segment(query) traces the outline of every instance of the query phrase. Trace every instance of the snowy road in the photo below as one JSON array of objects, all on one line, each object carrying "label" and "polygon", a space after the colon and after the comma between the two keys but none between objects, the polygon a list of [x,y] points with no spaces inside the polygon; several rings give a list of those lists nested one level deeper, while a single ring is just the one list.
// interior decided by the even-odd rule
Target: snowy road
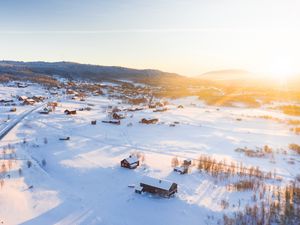
[{"label": "snowy road", "polygon": [[44,106],[47,103],[43,103],[43,104],[37,106],[32,109],[28,110],[21,114],[17,117],[10,121],[9,121],[8,125],[0,130],[0,140],[1,140],[6,136],[8,132],[14,128],[19,122],[31,113],[36,110]]}]

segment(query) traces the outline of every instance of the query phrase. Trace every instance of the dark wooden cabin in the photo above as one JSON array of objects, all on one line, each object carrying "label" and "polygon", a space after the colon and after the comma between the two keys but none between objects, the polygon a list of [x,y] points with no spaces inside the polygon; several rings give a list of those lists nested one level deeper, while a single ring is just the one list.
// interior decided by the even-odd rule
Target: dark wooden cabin
[{"label": "dark wooden cabin", "polygon": [[75,115],[76,114],[76,110],[66,110],[63,112],[67,115]]},{"label": "dark wooden cabin", "polygon": [[170,197],[177,193],[178,186],[176,183],[169,181],[157,179],[150,177],[144,177],[144,179],[140,182],[140,186],[136,188],[135,192],[138,193],[147,192],[149,193],[158,195],[162,197]]},{"label": "dark wooden cabin", "polygon": [[125,116],[117,113],[113,113],[112,116],[113,119],[116,120],[124,119],[125,117]]},{"label": "dark wooden cabin", "polygon": [[139,165],[139,159],[135,156],[130,156],[127,158],[122,160],[121,163],[121,167],[132,169],[134,169],[138,167]]},{"label": "dark wooden cabin", "polygon": [[120,125],[120,120],[103,120],[102,123],[108,123],[118,125]]},{"label": "dark wooden cabin", "polygon": [[140,123],[149,124],[154,124],[158,122],[158,119],[154,118],[156,119],[147,119],[143,118],[140,122]]}]

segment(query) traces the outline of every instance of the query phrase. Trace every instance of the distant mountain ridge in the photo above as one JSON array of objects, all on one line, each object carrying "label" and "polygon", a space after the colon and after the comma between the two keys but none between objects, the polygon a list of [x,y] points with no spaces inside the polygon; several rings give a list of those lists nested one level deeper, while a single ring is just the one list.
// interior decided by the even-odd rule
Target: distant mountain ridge
[{"label": "distant mountain ridge", "polygon": [[257,79],[254,74],[250,72],[245,70],[235,69],[230,69],[226,70],[219,70],[207,72],[197,77],[203,79],[207,79],[217,81],[227,81],[234,80]]},{"label": "distant mountain ridge", "polygon": [[180,75],[173,73],[164,72],[159,70],[147,69],[134,69],[122,67],[114,66],[102,66],[98,65],[82,64],[71,62],[45,62],[41,61],[33,62],[11,61],[0,61],[0,74],[8,73],[9,74],[29,74],[27,73],[50,75],[48,76],[58,75],[66,78],[73,79],[79,79],[86,80],[84,79],[95,80],[111,80],[115,79],[134,80],[151,78],[163,76],[170,77],[179,77]]}]

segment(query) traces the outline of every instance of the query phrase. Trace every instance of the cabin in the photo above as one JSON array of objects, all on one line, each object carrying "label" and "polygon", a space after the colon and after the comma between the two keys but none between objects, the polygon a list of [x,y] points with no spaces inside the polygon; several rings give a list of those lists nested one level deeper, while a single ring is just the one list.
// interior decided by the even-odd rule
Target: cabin
[{"label": "cabin", "polygon": [[137,108],[131,108],[127,109],[127,111],[132,112],[136,111],[140,111],[144,109],[145,108],[139,107],[135,107]]},{"label": "cabin", "polygon": [[30,98],[28,98],[24,100],[23,104],[28,105],[33,105],[37,102],[36,101]]},{"label": "cabin", "polygon": [[79,108],[79,111],[91,111],[93,109],[90,107],[87,107],[83,108]]},{"label": "cabin", "polygon": [[69,89],[67,89],[66,92],[66,94],[70,95],[75,94],[77,93],[73,90]]},{"label": "cabin", "polygon": [[28,87],[28,85],[24,83],[17,83],[17,87],[20,88],[24,88]]},{"label": "cabin", "polygon": [[158,108],[154,110],[152,111],[154,112],[164,112],[168,110],[167,108]]},{"label": "cabin", "polygon": [[58,103],[56,102],[49,102],[48,101],[47,106],[56,107],[58,106]]},{"label": "cabin", "polygon": [[29,97],[25,96],[19,96],[18,99],[20,101],[24,101]]},{"label": "cabin", "polygon": [[158,122],[158,119],[154,118],[156,119],[147,119],[143,118],[140,122],[140,123],[149,124],[154,124]]},{"label": "cabin", "polygon": [[41,96],[34,96],[31,98],[37,102],[41,102],[44,101],[45,97]]},{"label": "cabin", "polygon": [[119,114],[115,112],[115,113],[112,114],[112,118],[116,120],[124,119],[126,117],[123,115]]},{"label": "cabin", "polygon": [[94,121],[91,121],[91,125],[96,125],[97,121],[96,120],[92,120]]},{"label": "cabin", "polygon": [[103,120],[102,123],[108,123],[118,125],[120,125],[120,120]]},{"label": "cabin", "polygon": [[46,108],[42,108],[44,109],[39,112],[41,114],[49,114],[52,110],[50,108],[44,107]]},{"label": "cabin", "polygon": [[174,168],[174,172],[178,172],[180,174],[187,174],[189,170],[189,168],[192,164],[192,161],[189,159],[185,159],[182,164],[183,165]]},{"label": "cabin", "polygon": [[150,177],[144,177],[140,183],[140,186],[135,189],[135,192],[140,194],[144,192],[149,192],[147,193],[155,194],[162,197],[168,197],[168,198],[174,195],[178,190],[178,185],[175,183],[170,181],[158,179]]},{"label": "cabin", "polygon": [[129,157],[122,160],[121,163],[121,167],[132,169],[134,169],[138,167],[139,165],[139,159],[135,156],[130,155]]},{"label": "cabin", "polygon": [[65,109],[64,114],[69,115],[75,115],[76,114],[76,110],[66,110]]},{"label": "cabin", "polygon": [[2,99],[1,98],[0,103],[5,103],[3,104],[8,103],[13,103],[14,101],[10,99]]},{"label": "cabin", "polygon": [[188,172],[188,167],[186,166],[179,166],[174,168],[174,172],[176,172],[180,174],[187,174]]},{"label": "cabin", "polygon": [[153,103],[148,105],[149,109],[153,109],[156,108],[156,104]]}]

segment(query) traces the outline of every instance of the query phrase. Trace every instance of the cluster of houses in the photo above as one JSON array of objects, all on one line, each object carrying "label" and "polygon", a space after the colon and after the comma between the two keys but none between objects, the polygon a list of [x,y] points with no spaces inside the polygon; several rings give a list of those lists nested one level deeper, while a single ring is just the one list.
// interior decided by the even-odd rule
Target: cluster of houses
[{"label": "cluster of houses", "polygon": [[[43,96],[37,96],[37,95],[30,97],[23,95],[22,96],[18,96],[16,97],[18,101],[25,105],[33,105],[38,102],[41,102],[45,100],[45,97]],[[13,99],[0,99],[0,104],[6,106],[15,106],[17,105],[14,101]]]},{"label": "cluster of houses", "polygon": [[[151,177],[144,177],[137,187],[135,187],[135,192],[140,194],[144,192],[146,192],[164,197],[170,197],[174,195],[177,191],[178,190],[178,186],[176,183],[169,181],[158,179]],[[131,169],[136,169],[139,165],[140,167],[140,161],[138,157],[134,155],[130,155],[130,156],[121,160],[120,163],[121,167]],[[185,159],[181,165],[174,168],[174,172],[178,172],[180,174],[187,174],[191,165],[192,165],[192,160],[188,159]]]},{"label": "cluster of houses", "polygon": [[22,102],[23,102],[24,105],[34,105],[35,103],[44,101],[45,97],[41,96],[35,96],[31,97],[25,96],[18,96],[18,100]]}]

